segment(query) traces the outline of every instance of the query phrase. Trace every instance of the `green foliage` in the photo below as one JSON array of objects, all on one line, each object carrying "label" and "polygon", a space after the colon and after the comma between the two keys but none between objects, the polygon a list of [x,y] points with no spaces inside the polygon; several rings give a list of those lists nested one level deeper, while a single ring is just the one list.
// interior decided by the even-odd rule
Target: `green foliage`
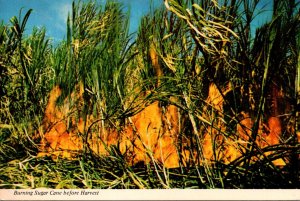
[{"label": "green foliage", "polygon": [[11,25],[7,25],[1,24],[1,42],[0,70],[1,76],[0,116],[1,128],[1,149],[3,156],[1,159],[15,157],[20,157],[24,152],[16,155],[17,152],[23,149],[27,151],[33,149],[34,144],[31,138],[32,133],[38,126],[41,120],[46,103],[49,90],[49,82],[53,76],[50,59],[52,54],[49,40],[45,38],[45,29],[39,30],[35,28],[29,37],[24,37],[24,32],[26,24],[32,10],[28,10],[21,21],[21,12],[18,20],[16,17],[11,18]]},{"label": "green foliage", "polygon": [[122,105],[122,98],[125,94],[125,68],[130,52],[128,51],[130,40],[131,39],[128,33],[128,13],[123,13],[122,7],[119,3],[109,2],[103,7],[94,3],[83,3],[79,1],[76,5],[74,1],[72,15],[68,17],[67,31],[67,41],[56,49],[54,57],[54,67],[56,74],[55,83],[61,85],[64,90],[64,97],[68,96],[72,91],[76,85],[83,84],[84,90],[84,96],[85,100],[92,100],[92,104],[96,108],[97,112],[103,113],[101,118],[107,118],[112,116],[116,117],[121,114],[123,110]]}]

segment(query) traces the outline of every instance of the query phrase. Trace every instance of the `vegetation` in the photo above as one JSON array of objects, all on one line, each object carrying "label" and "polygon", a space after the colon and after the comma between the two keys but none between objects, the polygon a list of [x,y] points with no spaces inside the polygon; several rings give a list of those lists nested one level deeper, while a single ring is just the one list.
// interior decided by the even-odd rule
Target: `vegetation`
[{"label": "vegetation", "polygon": [[[259,0],[236,0],[228,1],[204,0],[194,1],[165,0],[164,5],[143,17],[136,35],[129,34],[129,15],[118,2],[108,1],[105,5],[89,2],[75,1],[67,20],[66,40],[54,47],[46,35],[46,30],[34,28],[30,36],[23,35],[26,24],[32,10],[27,11],[24,16],[12,17],[9,24],[0,23],[0,162],[0,184],[1,188],[147,188],[300,188],[299,162],[300,146],[300,111],[300,8],[296,1],[274,0],[272,19],[254,31],[251,23],[258,13]],[[171,168],[156,158],[154,148],[143,145],[143,153],[149,158],[144,161],[130,161],[126,144],[125,152],[118,140],[130,132],[132,137],[143,128],[133,126],[149,120],[140,119],[150,106],[160,111],[149,111],[161,115],[160,128],[146,124],[147,129],[161,129],[175,138],[176,165]],[[51,130],[53,126],[57,129],[64,126],[62,136],[81,138],[73,150],[72,161],[58,156],[54,161],[52,156],[36,157],[43,147],[50,146],[43,141],[45,136],[49,142]],[[58,86],[60,91],[50,108],[53,89]],[[115,138],[113,143],[108,143],[110,138]],[[52,124],[58,120],[64,124]],[[140,148],[134,143],[133,150]]]}]

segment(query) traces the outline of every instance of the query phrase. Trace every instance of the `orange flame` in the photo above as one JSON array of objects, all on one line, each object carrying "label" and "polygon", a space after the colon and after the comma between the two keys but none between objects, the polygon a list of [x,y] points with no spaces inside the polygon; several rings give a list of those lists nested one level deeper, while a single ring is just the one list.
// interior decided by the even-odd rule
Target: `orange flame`
[{"label": "orange flame", "polygon": [[[179,136],[182,132],[180,128],[180,114],[179,109],[173,105],[166,106],[164,110],[157,101],[147,106],[141,111],[130,118],[131,122],[124,126],[122,130],[118,130],[111,128],[102,128],[100,124],[94,124],[98,118],[88,114],[85,120],[74,113],[74,108],[82,99],[83,90],[81,85],[78,91],[71,94],[72,99],[75,99],[75,105],[72,106],[68,98],[65,99],[62,106],[57,106],[57,100],[61,95],[61,89],[57,86],[51,90],[45,113],[42,130],[44,131],[43,137],[41,141],[41,149],[38,156],[50,155],[55,159],[59,157],[73,159],[83,148],[85,132],[92,125],[97,125],[98,132],[94,128],[90,134],[87,142],[89,146],[96,154],[103,155],[109,154],[107,149],[112,145],[118,146],[122,154],[124,154],[128,163],[133,165],[139,162],[149,163],[151,161],[162,163],[167,168],[179,167],[179,154],[182,157],[184,166],[188,161],[199,157],[197,151],[192,147],[190,142],[183,137],[182,142],[185,146],[180,150],[178,146]],[[242,151],[239,145],[245,145],[250,139],[253,122],[247,113],[242,113],[243,118],[237,126],[237,136],[225,136],[220,134],[226,132],[226,127],[222,121],[217,121],[213,127],[207,128],[202,138],[198,136],[202,142],[204,160],[212,161],[222,159],[225,163],[229,163],[241,155]],[[282,130],[280,119],[276,117],[270,117],[268,120],[268,127],[269,133],[263,133],[262,124],[260,127],[260,137],[257,143],[261,147],[278,144]],[[229,91],[228,87],[224,89],[220,92],[215,85],[211,83],[208,97],[206,102],[214,107],[217,112],[222,112],[224,99],[221,94]],[[275,161],[274,164],[282,165],[285,162],[281,161]],[[210,116],[206,114],[205,118],[209,120]],[[173,97],[171,101],[176,101]]]}]

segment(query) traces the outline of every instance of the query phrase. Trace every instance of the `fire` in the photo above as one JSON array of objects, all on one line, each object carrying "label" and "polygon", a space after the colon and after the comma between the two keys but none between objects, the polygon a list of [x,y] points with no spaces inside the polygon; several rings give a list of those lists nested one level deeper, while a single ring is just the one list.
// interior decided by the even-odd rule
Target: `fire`
[{"label": "fire", "polygon": [[[152,160],[162,163],[167,167],[174,167],[178,166],[178,158],[176,144],[176,134],[178,134],[178,109],[174,106],[167,106],[165,114],[159,104],[158,100],[146,107],[139,113],[131,117],[132,125],[128,124],[123,130],[117,131],[114,129],[106,128],[100,135],[96,133],[92,133],[88,141],[89,146],[95,153],[105,155],[109,153],[105,146],[119,145],[120,151],[127,154],[129,163],[134,164],[141,161],[148,162]],[[95,117],[88,115],[85,122],[82,117],[77,118],[73,113],[72,109],[65,107],[70,104],[67,97],[61,107],[56,104],[57,100],[61,94],[61,90],[57,85],[50,93],[49,100],[45,112],[45,116],[42,128],[45,132],[41,141],[41,151],[38,156],[50,155],[55,159],[59,157],[72,159],[72,157],[83,149],[83,141],[84,127],[90,127]],[[76,97],[73,93],[71,96]],[[78,95],[80,100],[81,94]]]},{"label": "fire", "polygon": [[[58,106],[57,101],[61,94],[61,88],[57,86],[51,91],[45,113],[42,130],[44,131],[41,143],[39,157],[50,155],[54,159],[59,157],[72,159],[83,150],[84,142],[95,153],[101,155],[108,155],[110,146],[114,145],[119,147],[121,153],[125,155],[126,160],[129,164],[133,165],[140,162],[149,163],[150,161],[159,163],[169,168],[178,167],[180,158],[184,165],[190,160],[194,160],[199,156],[196,150],[191,146],[191,142],[185,138],[180,128],[180,113],[178,108],[173,105],[169,105],[164,108],[156,101],[148,105],[138,113],[129,118],[130,122],[121,129],[107,128],[102,128],[100,124],[95,124],[98,118],[88,114],[86,118],[81,117],[74,109],[82,100],[82,90],[77,90],[77,97],[75,92],[71,94],[75,105],[72,106],[69,98],[66,98],[61,106]],[[250,139],[253,125],[253,121],[247,113],[242,113],[242,117],[240,121],[237,125],[235,136],[226,136],[222,134],[226,132],[226,126],[220,121],[216,121],[214,125],[206,128],[203,137],[199,136],[202,145],[203,157],[200,161],[206,160],[207,161],[223,160],[224,163],[229,163],[236,159],[241,155]],[[256,142],[261,148],[271,145],[278,144],[282,130],[280,119],[277,117],[270,117],[266,125],[260,125],[259,132],[259,136]],[[212,83],[206,102],[218,112],[223,111],[223,94],[229,91],[228,87],[220,91]],[[182,148],[179,148],[178,143],[180,135],[183,135]],[[277,165],[283,165],[284,161],[279,159],[273,162]],[[91,133],[84,133],[92,126],[97,128],[89,131]],[[212,116],[207,114],[203,116],[209,121]],[[263,132],[263,127],[266,127],[267,132]]]}]

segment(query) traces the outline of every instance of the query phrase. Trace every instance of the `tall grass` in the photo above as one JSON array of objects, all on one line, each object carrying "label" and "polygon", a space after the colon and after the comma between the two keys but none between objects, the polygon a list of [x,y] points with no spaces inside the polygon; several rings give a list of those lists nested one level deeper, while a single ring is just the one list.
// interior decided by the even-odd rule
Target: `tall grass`
[{"label": "tall grass", "polygon": [[122,12],[122,6],[118,3],[109,2],[103,7],[94,3],[89,3],[73,2],[73,8],[72,15],[68,17],[67,34],[67,40],[63,47],[58,47],[55,57],[56,83],[63,86],[64,89],[67,89],[65,96],[70,95],[74,87],[80,83],[83,85],[85,101],[91,100],[93,105],[97,111],[102,113],[101,118],[105,118],[113,116],[117,111],[119,114],[123,111],[121,100],[124,96],[125,84],[123,79],[125,72],[126,59],[130,56],[128,50],[130,39],[128,32],[128,14]]},{"label": "tall grass", "polygon": [[[129,15],[118,2],[108,1],[104,6],[94,2],[73,1],[72,10],[67,19],[66,39],[56,47],[52,47],[51,42],[46,36],[46,30],[35,28],[30,36],[24,36],[24,31],[31,9],[21,18],[12,17],[10,25],[0,24],[0,67],[1,91],[0,135],[1,167],[0,184],[2,188],[35,188],[40,187],[63,188],[257,188],[274,188],[299,187],[299,43],[299,5],[294,1],[274,1],[273,16],[271,21],[256,29],[255,35],[251,35],[251,23],[255,17],[260,1],[241,0],[227,1],[191,0],[187,1],[165,0],[163,6],[150,12],[143,17],[135,38],[129,34]],[[104,156],[94,153],[87,140],[96,132],[100,137],[111,129],[120,130],[132,121],[132,116],[157,100],[165,115],[169,105],[176,106],[179,116],[179,128],[177,147],[180,162],[178,168],[168,169],[153,159],[153,153],[146,153],[152,159],[149,164],[131,166],[125,162],[125,157],[118,146],[105,147],[110,155]],[[67,105],[69,114],[67,122],[72,122],[71,116],[75,113],[77,120],[81,118],[85,121],[83,133],[75,133],[84,139],[85,152],[73,161],[58,160],[54,162],[49,158],[36,158],[39,140],[36,134],[42,123],[49,92],[57,84],[62,90],[62,95],[58,101],[58,105]],[[258,142],[263,131],[261,127],[266,126],[269,117],[277,117],[281,120],[283,129],[279,144],[261,147]],[[231,142],[240,155],[235,158],[229,154],[228,147]],[[254,120],[250,128],[243,128],[243,121],[247,116]],[[287,165],[281,168],[272,163],[276,158],[286,161]],[[240,142],[241,138],[238,128],[242,128],[243,133],[247,133],[247,143]],[[191,157],[187,161],[183,153],[189,153]],[[83,96],[77,97],[73,95],[75,90]],[[212,153],[207,154],[209,146]]]},{"label": "tall grass", "polygon": [[40,124],[47,101],[47,95],[50,89],[47,86],[53,75],[51,67],[51,47],[49,41],[45,36],[45,29],[37,30],[35,28],[30,36],[24,36],[24,32],[26,24],[32,10],[28,10],[22,18],[21,11],[18,18],[13,16],[10,21],[11,25],[9,26],[1,24],[1,63],[1,113],[0,117],[1,121],[1,132],[2,138],[1,143],[2,159],[6,158],[19,157],[20,150],[25,150],[28,154],[33,154],[34,150],[32,145],[34,145],[31,134]]}]

